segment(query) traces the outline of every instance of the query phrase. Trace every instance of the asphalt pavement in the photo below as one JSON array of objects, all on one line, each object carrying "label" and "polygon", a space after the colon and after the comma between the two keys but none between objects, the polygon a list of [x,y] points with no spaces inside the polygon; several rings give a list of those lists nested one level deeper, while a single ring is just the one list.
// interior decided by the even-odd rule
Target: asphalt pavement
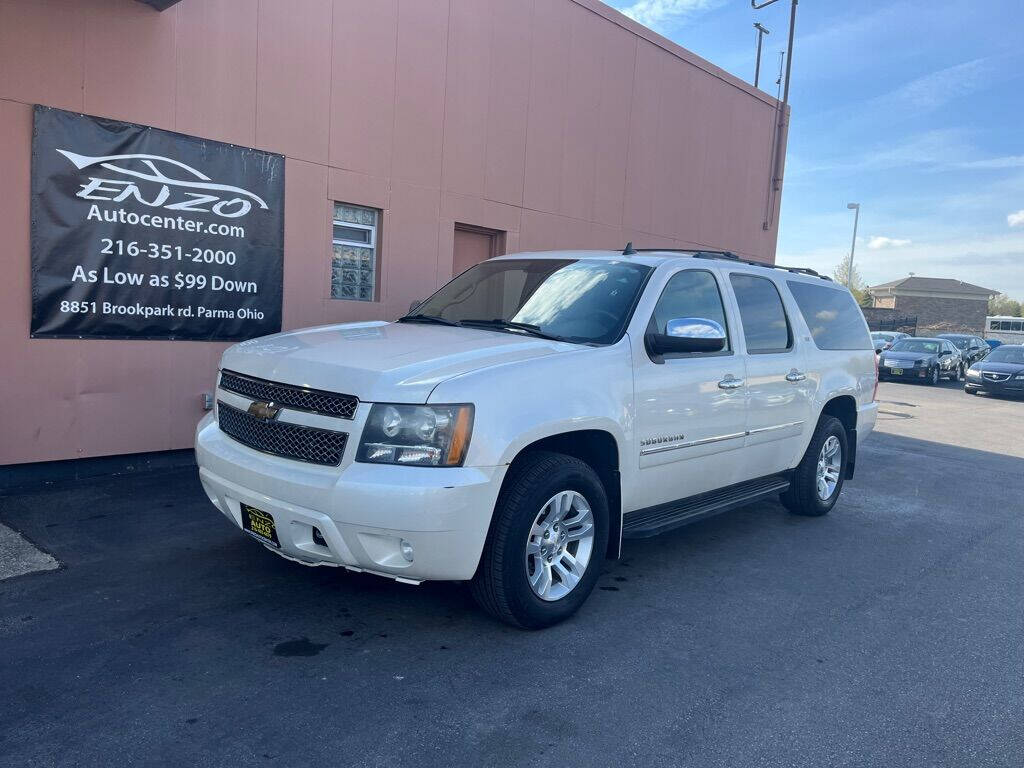
[{"label": "asphalt pavement", "polygon": [[55,557],[61,568],[0,580],[0,764],[7,766],[298,766],[606,766],[1021,766],[1024,740],[1024,403],[968,397],[957,387],[885,383],[880,390],[883,414],[835,511],[822,519],[796,518],[772,501],[739,510],[654,539],[627,542],[623,560],[606,565],[598,588],[576,618],[544,632],[521,632],[496,623],[476,609],[463,586],[453,584],[401,585],[375,577],[287,563],[243,536],[208,504],[192,469],[68,482],[0,497],[0,520]]}]

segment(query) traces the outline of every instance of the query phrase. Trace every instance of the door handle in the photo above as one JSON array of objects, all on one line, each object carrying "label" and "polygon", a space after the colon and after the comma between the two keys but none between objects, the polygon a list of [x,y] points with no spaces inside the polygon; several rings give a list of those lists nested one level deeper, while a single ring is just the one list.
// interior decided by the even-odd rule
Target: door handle
[{"label": "door handle", "polygon": [[790,373],[785,376],[786,380],[790,382],[797,382],[802,381],[806,379],[806,375],[803,373],[793,369]]},{"label": "door handle", "polygon": [[728,376],[718,382],[718,386],[720,389],[729,390],[740,388],[744,385],[744,380],[732,377],[733,376]]}]

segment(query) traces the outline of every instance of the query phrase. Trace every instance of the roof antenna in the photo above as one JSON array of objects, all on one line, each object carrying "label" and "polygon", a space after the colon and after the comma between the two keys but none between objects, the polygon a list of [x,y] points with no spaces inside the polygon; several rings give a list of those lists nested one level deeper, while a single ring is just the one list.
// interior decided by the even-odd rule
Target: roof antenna
[{"label": "roof antenna", "polygon": [[633,247],[632,241],[629,241],[623,250],[622,255],[635,255],[637,252]]}]

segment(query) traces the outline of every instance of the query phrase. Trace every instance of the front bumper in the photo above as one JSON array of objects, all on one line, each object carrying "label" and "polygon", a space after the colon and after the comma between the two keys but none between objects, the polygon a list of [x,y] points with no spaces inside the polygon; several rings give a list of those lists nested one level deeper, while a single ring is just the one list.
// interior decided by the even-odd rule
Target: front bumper
[{"label": "front bumper", "polygon": [[[925,379],[930,375],[931,367],[915,367],[899,368],[880,365],[878,371],[880,378],[901,379]],[[894,371],[900,371],[898,374]]]},{"label": "front bumper", "polygon": [[986,392],[994,394],[1019,395],[1024,395],[1024,380],[1016,380],[1012,378],[1000,381],[995,381],[984,378],[980,378],[968,377],[965,383],[965,390],[973,392]]},{"label": "front bumper", "polygon": [[[237,527],[242,528],[241,503],[272,514],[282,549],[273,551],[308,565],[335,565],[417,583],[426,580],[469,580],[476,571],[506,467],[433,468],[355,463],[349,458],[339,467],[323,467],[260,453],[223,434],[211,413],[200,422],[196,435],[196,455],[201,482],[212,503]],[[403,539],[413,546],[413,561],[407,561],[400,550]],[[327,547],[313,541],[313,527],[319,528]],[[355,453],[354,441],[345,449],[349,457]]]}]

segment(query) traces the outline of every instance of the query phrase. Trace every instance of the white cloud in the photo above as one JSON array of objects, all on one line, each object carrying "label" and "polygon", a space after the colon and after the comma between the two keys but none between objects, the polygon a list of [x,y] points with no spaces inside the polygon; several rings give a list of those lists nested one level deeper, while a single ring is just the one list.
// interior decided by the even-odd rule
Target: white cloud
[{"label": "white cloud", "polygon": [[703,11],[719,5],[719,0],[637,0],[630,5],[619,8],[621,12],[639,23],[651,28],[656,28],[666,21],[681,21],[696,12]]},{"label": "white cloud", "polygon": [[[916,241],[907,247],[880,253],[868,250],[857,252],[855,263],[869,286],[906,276],[910,272],[929,277],[947,277],[1003,291],[1016,298],[1024,298],[1024,270],[1020,269],[1024,254],[1024,230],[1018,229],[996,235],[949,237],[927,241]],[[841,261],[844,247],[841,243],[833,246],[799,251],[781,249],[776,259],[779,264],[814,268],[823,274],[831,274],[834,267]]]},{"label": "white cloud", "polygon": [[1007,215],[1007,222],[1010,227],[1015,227],[1024,225],[1024,209],[1020,210]]},{"label": "white cloud", "polygon": [[911,108],[917,111],[935,108],[991,84],[989,76],[991,68],[987,59],[979,58],[934,71],[910,81],[881,97],[883,101]]},{"label": "white cloud", "polygon": [[899,248],[911,245],[912,240],[906,239],[891,238],[884,236],[874,236],[869,239],[868,248],[872,250],[876,250],[888,248]]}]

